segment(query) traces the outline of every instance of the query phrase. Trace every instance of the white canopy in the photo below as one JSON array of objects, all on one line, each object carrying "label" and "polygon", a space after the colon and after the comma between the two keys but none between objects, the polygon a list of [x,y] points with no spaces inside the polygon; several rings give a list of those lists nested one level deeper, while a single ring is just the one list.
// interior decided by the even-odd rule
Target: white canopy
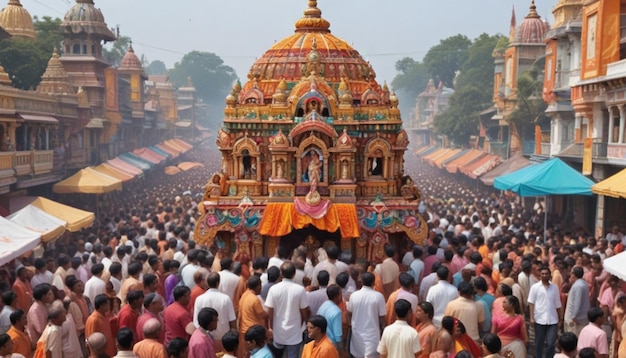
[{"label": "white canopy", "polygon": [[620,278],[622,280],[626,281],[626,265],[624,265],[624,260],[626,260],[626,251],[618,254],[605,259],[602,263],[605,271]]},{"label": "white canopy", "polygon": [[7,217],[11,221],[30,230],[41,233],[41,241],[48,242],[57,238],[65,232],[67,222],[49,214],[33,205],[28,205]]},{"label": "white canopy", "polygon": [[21,226],[7,219],[0,217],[0,265],[3,265],[35,248],[40,241],[41,235],[38,233]]}]

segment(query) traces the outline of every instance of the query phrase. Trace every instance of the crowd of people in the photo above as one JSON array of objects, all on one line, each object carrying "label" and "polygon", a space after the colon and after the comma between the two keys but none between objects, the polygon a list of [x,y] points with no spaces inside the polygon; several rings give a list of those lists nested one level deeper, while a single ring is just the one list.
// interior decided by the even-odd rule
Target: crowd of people
[{"label": "crowd of people", "polygon": [[[235,357],[474,357],[626,357],[625,297],[621,280],[603,270],[602,260],[623,250],[624,238],[617,226],[605,237],[597,238],[556,215],[549,215],[547,231],[543,229],[544,217],[542,202],[528,208],[518,199],[409,160],[406,169],[422,192],[420,211],[428,222],[430,232],[425,243],[386,244],[383,262],[371,262],[341,250],[330,240],[314,253],[301,246],[292,252],[279,245],[274,256],[240,260],[214,247],[202,247],[193,240],[193,228],[199,215],[198,208],[208,177],[220,167],[203,148],[187,154],[188,159],[202,162],[206,166],[171,176],[157,172],[100,201],[100,217],[97,225],[47,246],[0,269],[0,288],[3,307],[0,313],[0,356],[68,358],[89,357],[190,358]],[[66,203],[94,210],[79,198],[65,197]]]}]

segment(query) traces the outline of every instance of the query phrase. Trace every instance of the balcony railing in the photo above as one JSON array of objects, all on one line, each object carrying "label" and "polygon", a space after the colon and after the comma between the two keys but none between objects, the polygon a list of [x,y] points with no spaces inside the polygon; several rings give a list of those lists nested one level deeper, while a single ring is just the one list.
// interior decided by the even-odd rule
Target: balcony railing
[{"label": "balcony railing", "polygon": [[13,160],[14,152],[0,152],[0,173],[1,173],[5,171],[13,171]]},{"label": "balcony railing", "polygon": [[626,144],[625,144],[612,143],[607,145],[607,157],[610,158],[622,159],[626,159]]},{"label": "balcony railing", "polygon": [[626,59],[611,63],[607,65],[607,77],[626,77]]},{"label": "balcony railing", "polygon": [[13,167],[15,170],[17,176],[28,175],[32,174],[33,155],[31,151],[20,151],[15,153],[13,160]]},{"label": "balcony railing", "polygon": [[33,151],[33,165],[32,170],[35,175],[50,173],[52,170],[54,162],[54,150],[47,150],[45,151]]},{"label": "balcony railing", "polygon": [[49,173],[52,171],[54,160],[54,152],[51,150],[46,150],[42,151],[25,151],[11,152],[11,155],[4,155],[12,159],[12,166],[17,176],[30,175],[36,175]]}]

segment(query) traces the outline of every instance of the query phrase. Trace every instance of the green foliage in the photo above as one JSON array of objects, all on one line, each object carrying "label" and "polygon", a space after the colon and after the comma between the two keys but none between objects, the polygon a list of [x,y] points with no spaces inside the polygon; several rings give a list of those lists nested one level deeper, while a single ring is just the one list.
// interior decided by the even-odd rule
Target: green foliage
[{"label": "green foliage", "polygon": [[231,88],[233,83],[237,77],[234,69],[226,65],[220,57],[213,53],[196,51],[193,51],[183,56],[182,60],[174,65],[174,68],[169,71],[170,81],[177,87],[182,87],[186,85],[189,77],[192,79],[196,92],[197,97],[203,101],[203,102],[221,109],[223,106],[224,100]]},{"label": "green foliage", "polygon": [[0,63],[11,78],[14,87],[27,90],[36,88],[39,83],[55,46],[60,49],[62,38],[58,30],[62,21],[58,18],[54,19],[46,16],[41,19],[34,17],[34,26],[37,33],[37,39],[11,38],[0,41]]},{"label": "green foliage", "polygon": [[158,60],[156,60],[151,62],[146,66],[145,70],[148,75],[163,75],[167,74],[167,70],[166,66],[163,61]]},{"label": "green foliage", "polygon": [[454,88],[454,81],[457,71],[461,69],[461,65],[467,60],[468,54],[468,50],[473,43],[466,36],[459,34],[443,40],[437,45],[431,48],[425,56],[423,61],[428,71],[433,77],[436,83],[442,81],[445,87]]},{"label": "green foliage", "polygon": [[486,34],[482,34],[472,42],[471,46],[466,49],[467,56],[465,60],[460,66],[461,70],[456,81],[455,91],[449,100],[449,108],[435,117],[434,124],[436,132],[447,135],[450,140],[459,145],[466,145],[471,135],[475,135],[478,131],[478,116],[480,112],[492,105],[494,69],[493,51],[501,36],[490,36]]},{"label": "green foliage", "polygon": [[392,81],[392,87],[397,93],[399,100],[399,108],[406,118],[407,117],[414,105],[418,94],[422,92],[426,88],[429,78],[425,65],[412,59],[412,58],[407,57],[396,62],[396,69],[399,73]]},{"label": "green foliage", "polygon": [[125,36],[119,36],[118,39],[110,44],[110,48],[104,47],[103,50],[103,56],[106,62],[116,67],[119,66],[123,58],[132,42],[132,38]]}]

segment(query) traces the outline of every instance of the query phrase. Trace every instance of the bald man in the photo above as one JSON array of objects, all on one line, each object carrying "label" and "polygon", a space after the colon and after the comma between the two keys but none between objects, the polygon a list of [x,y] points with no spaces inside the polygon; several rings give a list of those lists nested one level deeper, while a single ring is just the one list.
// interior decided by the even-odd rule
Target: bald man
[{"label": "bald man", "polygon": [[86,338],[86,343],[89,353],[89,358],[98,358],[105,354],[106,354],[107,342],[106,336],[100,332],[94,332]]},{"label": "bald man", "polygon": [[144,339],[134,345],[133,351],[139,358],[167,358],[167,350],[163,343],[159,341],[159,338],[162,328],[160,321],[155,318],[148,319],[143,326]]}]

